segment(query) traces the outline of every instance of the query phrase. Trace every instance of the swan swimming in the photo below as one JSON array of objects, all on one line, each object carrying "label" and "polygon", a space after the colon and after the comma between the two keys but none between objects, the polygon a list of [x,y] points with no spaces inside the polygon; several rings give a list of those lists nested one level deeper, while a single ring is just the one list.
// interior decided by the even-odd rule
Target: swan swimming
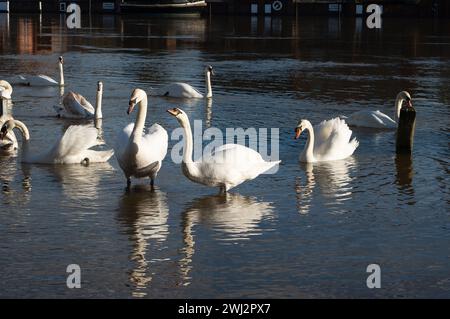
[{"label": "swan swimming", "polygon": [[184,130],[185,134],[183,151],[182,170],[183,174],[190,180],[197,183],[212,187],[219,187],[220,191],[224,193],[244,182],[255,178],[278,164],[282,161],[265,162],[259,153],[252,149],[238,144],[226,144],[216,148],[213,153],[203,157],[201,161],[194,162],[192,158],[193,152],[193,137],[188,117],[184,111],[178,108],[168,109],[167,112],[176,118]]},{"label": "swan swimming", "polygon": [[407,107],[412,107],[412,102],[411,95],[406,91],[402,91],[396,96],[394,115],[394,119],[392,119],[387,115],[383,113],[378,110],[375,111],[371,110],[361,110],[351,114],[347,117],[343,116],[343,117],[350,126],[373,128],[384,129],[396,129],[401,109],[404,101],[405,103],[406,101]]},{"label": "swan swimming", "polygon": [[[172,83],[164,86],[156,90],[156,95],[161,96],[180,98],[204,98],[204,95],[196,89],[187,83],[182,83],[178,82],[176,83]],[[211,98],[212,96],[211,76],[215,75],[212,65],[205,66],[205,76],[206,94],[206,98]]]},{"label": "swan swimming", "polygon": [[345,121],[337,117],[336,118],[324,121],[314,127],[312,125],[308,120],[304,119],[300,120],[295,130],[295,139],[298,139],[300,135],[304,130],[308,131],[308,138],[304,148],[298,159],[302,162],[306,162],[311,163],[315,162],[339,160],[351,156],[359,145],[359,143],[356,138],[350,140],[352,133]]},{"label": "swan swimming", "polygon": [[65,118],[83,118],[92,119],[90,118],[101,119],[102,117],[102,107],[103,83],[100,81],[97,82],[97,87],[96,104],[95,108],[80,94],[71,91],[67,93],[63,99],[63,107],[58,106],[54,106],[58,117]]},{"label": "swan swimming", "polygon": [[59,86],[61,87],[65,85],[63,67],[64,61],[62,56],[61,55],[58,59],[59,77],[59,82],[58,82],[52,78],[46,75],[29,75],[27,76],[19,75],[18,79],[18,83],[23,85],[32,86]]},{"label": "swan swimming", "polygon": [[94,126],[78,125],[70,126],[65,132],[54,144],[50,149],[40,154],[35,155],[29,154],[29,147],[30,135],[28,129],[25,124],[17,120],[9,119],[2,127],[0,131],[0,139],[4,139],[13,129],[18,128],[22,134],[23,140],[23,147],[22,162],[26,163],[45,164],[85,164],[102,162],[106,162],[113,154],[112,150],[101,151],[91,150],[92,147],[104,144],[97,140],[97,130]]},{"label": "swan swimming", "polygon": [[144,127],[146,118],[148,102],[146,92],[140,89],[136,89],[132,92],[129,103],[127,114],[131,114],[136,105],[138,105],[138,110],[136,122],[128,124],[124,129],[120,131],[117,137],[115,148],[115,153],[119,164],[125,175],[127,182],[127,189],[129,189],[131,184],[131,177],[140,178],[149,177],[153,187],[154,181],[162,165],[162,162],[167,153],[168,143],[168,135],[166,130],[160,125],[155,123],[149,128],[147,133],[144,133]]}]

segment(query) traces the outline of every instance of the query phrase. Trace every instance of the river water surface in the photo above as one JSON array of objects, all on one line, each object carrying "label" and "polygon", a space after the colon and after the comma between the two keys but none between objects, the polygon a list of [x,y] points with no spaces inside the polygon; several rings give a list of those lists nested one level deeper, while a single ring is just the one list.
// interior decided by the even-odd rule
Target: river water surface
[{"label": "river water surface", "polygon": [[[218,196],[217,191],[191,182],[182,175],[181,167],[170,159],[170,150],[177,141],[169,141],[169,151],[157,180],[155,192],[151,192],[147,180],[134,181],[130,194],[125,192],[125,179],[114,157],[108,164],[59,166],[21,164],[19,157],[0,157],[0,297],[134,297],[138,298],[269,297],[277,298],[350,297],[450,297],[449,143],[450,63],[450,22],[384,19],[382,30],[368,30],[361,19],[315,18],[229,18],[105,16],[84,17],[80,30],[68,30],[60,16],[21,16],[1,14],[0,19],[0,79],[13,79],[15,75],[43,73],[57,78],[56,57],[64,55],[66,91],[75,90],[94,103],[97,80],[104,81],[103,132],[106,143],[113,145],[116,132],[136,117],[126,115],[130,92],[137,87],[148,90],[173,81],[188,82],[204,91],[203,67],[207,64],[215,66],[212,103],[150,98],[147,124],[158,122],[170,132],[179,125],[165,110],[178,105],[191,117],[216,128],[280,128],[279,156],[282,161],[277,175],[263,175],[232,190],[228,197]],[[407,89],[412,95],[417,114],[414,150],[411,156],[395,156],[395,132],[352,129],[361,144],[353,156],[343,161],[303,166],[297,160],[307,138],[292,139],[298,119],[307,118],[313,123],[372,107],[392,115],[396,93]],[[60,100],[59,89],[14,86],[13,115],[30,127],[32,152],[48,149],[72,122],[56,119],[53,108]],[[81,266],[82,289],[66,288],[66,266],[75,263]],[[378,264],[381,268],[381,289],[367,289],[367,265]]]}]

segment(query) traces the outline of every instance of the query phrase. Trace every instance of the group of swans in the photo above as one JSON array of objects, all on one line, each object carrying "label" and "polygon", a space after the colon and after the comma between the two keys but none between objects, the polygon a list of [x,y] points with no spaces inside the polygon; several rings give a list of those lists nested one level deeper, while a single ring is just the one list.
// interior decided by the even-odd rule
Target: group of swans
[{"label": "group of swans", "polygon": [[[70,126],[50,150],[42,154],[31,156],[28,151],[29,132],[24,123],[13,119],[7,120],[0,130],[0,150],[16,150],[18,144],[12,129],[19,128],[24,141],[23,161],[31,163],[45,163],[60,164],[106,162],[114,153],[126,179],[128,189],[131,184],[131,178],[149,178],[152,187],[166,155],[168,147],[168,133],[163,127],[155,123],[144,133],[144,126],[147,114],[148,100],[146,91],[137,88],[133,90],[129,102],[127,114],[131,114],[135,107],[138,109],[135,123],[128,124],[117,135],[114,150],[101,151],[91,150],[92,147],[103,144],[98,138],[98,132],[95,127],[84,125]],[[193,161],[193,137],[188,116],[181,108],[173,108],[166,111],[175,117],[185,132],[182,165],[182,173],[191,181],[211,187],[218,187],[221,192],[226,192],[246,181],[251,180],[279,164],[282,161],[265,161],[259,153],[252,149],[238,144],[228,144],[218,147],[198,161]],[[352,133],[347,124],[354,126],[377,128],[396,128],[400,110],[405,102],[411,108],[411,95],[403,90],[396,97],[394,120],[379,111],[362,110],[345,117],[323,121],[314,127],[307,119],[300,120],[295,130],[295,140],[304,131],[308,131],[308,138],[299,158],[301,162],[311,163],[344,159],[352,155],[360,143],[355,138],[351,139]],[[58,117],[69,118],[102,119],[101,111],[103,87],[102,82],[98,82],[95,108],[81,95],[71,91],[64,96],[61,107],[55,107]],[[212,98],[211,76],[215,74],[211,65],[205,67],[206,96],[188,84],[184,83],[173,83],[157,89],[153,95],[182,98]],[[20,75],[23,84],[32,85],[64,85],[63,58],[59,57],[58,61],[60,76],[59,82],[43,75],[25,77]],[[0,81],[0,92],[4,98],[11,98],[12,88],[7,81]]]},{"label": "group of swans", "polygon": [[[185,112],[178,108],[168,109],[168,113],[176,118],[185,132],[182,167],[183,174],[193,182],[213,187],[219,187],[222,192],[226,192],[244,182],[255,178],[281,162],[279,161],[267,162],[263,160],[260,154],[250,148],[236,144],[227,144],[217,148],[214,153],[204,157],[201,161],[193,161],[192,157],[193,149],[193,138],[188,117]],[[119,164],[125,175],[128,189],[131,183],[131,177],[140,178],[149,177],[152,186],[167,153],[168,141],[168,135],[166,130],[158,124],[153,124],[145,134],[144,125],[147,113],[148,100],[146,92],[141,89],[135,89],[131,95],[127,112],[129,115],[137,105],[138,110],[136,122],[128,124],[118,135],[114,151]]]},{"label": "group of swans", "polygon": [[343,116],[341,118],[337,117],[327,121],[324,121],[314,127],[311,124],[308,120],[301,120],[295,129],[296,133],[295,138],[298,139],[301,133],[306,130],[308,133],[308,139],[302,152],[299,159],[302,162],[310,163],[343,159],[352,155],[360,143],[355,138],[351,139],[352,132],[348,126],[382,129],[396,129],[400,115],[400,111],[405,105],[408,109],[412,107],[412,99],[410,93],[403,91],[397,94],[395,104],[394,119],[383,113],[378,110],[361,110],[352,114],[347,117]]}]

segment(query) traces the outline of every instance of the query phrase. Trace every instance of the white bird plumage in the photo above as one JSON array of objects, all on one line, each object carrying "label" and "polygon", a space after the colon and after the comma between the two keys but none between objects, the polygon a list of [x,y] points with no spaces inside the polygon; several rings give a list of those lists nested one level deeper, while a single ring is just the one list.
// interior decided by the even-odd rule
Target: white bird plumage
[{"label": "white bird plumage", "polygon": [[103,84],[100,80],[97,84],[96,104],[95,109],[91,104],[91,103],[80,94],[71,91],[67,93],[63,99],[63,107],[58,106],[54,106],[55,109],[59,117],[64,118],[85,118],[92,119],[90,118],[101,119],[102,117],[102,109],[101,111],[102,104]]},{"label": "white bird plumage", "polygon": [[362,127],[382,129],[396,129],[401,108],[404,101],[406,101],[408,108],[412,106],[410,93],[403,91],[396,96],[394,115],[394,119],[383,113],[378,110],[375,111],[371,110],[361,110],[351,114],[347,117],[343,116],[343,117],[350,126]]},{"label": "white bird plumage", "polygon": [[168,135],[165,129],[158,124],[154,124],[149,128],[147,133],[144,133],[144,127],[147,111],[147,94],[142,89],[136,89],[132,92],[127,113],[130,114],[137,103],[138,109],[136,123],[130,123],[122,130],[118,134],[115,147],[115,152],[119,165],[123,171],[127,180],[127,188],[129,188],[131,183],[131,177],[139,178],[150,177],[152,187],[157,174],[167,153],[168,143]]},{"label": "white bird plumage", "polygon": [[[177,83],[172,83],[164,86],[160,88],[155,91],[155,95],[160,96],[172,97],[177,98],[204,98],[205,96],[196,89],[190,85],[186,83],[176,82]],[[212,96],[211,76],[214,75],[213,67],[209,65],[205,67],[205,78],[206,94],[206,98],[211,98]]]},{"label": "white bird plumage", "polygon": [[0,80],[0,98],[11,99],[13,89],[10,83],[4,80]]},{"label": "white bird plumage", "polygon": [[193,138],[188,116],[184,111],[178,108],[166,110],[176,118],[185,132],[183,153],[182,170],[185,176],[189,179],[194,182],[213,187],[219,187],[222,192],[226,192],[244,182],[253,179],[277,165],[282,161],[266,162],[259,153],[247,147],[237,144],[226,144],[217,148],[210,154],[205,155],[201,161],[193,161],[192,157],[193,149]]},{"label": "white bird plumage", "polygon": [[352,155],[360,143],[355,138],[351,139],[352,132],[349,128],[345,121],[337,117],[337,118],[324,121],[317,125],[313,128],[312,124],[307,120],[301,119],[296,128],[296,134],[295,138],[298,139],[303,130],[309,131],[308,138],[304,148],[298,159],[302,162],[314,162],[338,160],[343,159]]},{"label": "white bird plumage", "polygon": [[54,144],[49,150],[37,155],[33,155],[29,153],[29,143],[30,137],[29,132],[24,123],[10,118],[3,126],[0,133],[2,139],[15,128],[18,128],[22,134],[23,140],[23,151],[22,162],[28,163],[45,164],[72,164],[91,163],[106,162],[113,154],[112,150],[101,151],[91,150],[92,147],[104,144],[97,139],[97,130],[94,126],[78,125],[70,126],[65,132]]},{"label": "white bird plumage", "polygon": [[63,64],[64,64],[62,55],[60,56],[58,60],[59,76],[59,82],[58,82],[52,78],[46,75],[19,75],[17,81],[18,79],[18,84],[26,85],[31,86],[64,86],[65,84],[64,79]]}]

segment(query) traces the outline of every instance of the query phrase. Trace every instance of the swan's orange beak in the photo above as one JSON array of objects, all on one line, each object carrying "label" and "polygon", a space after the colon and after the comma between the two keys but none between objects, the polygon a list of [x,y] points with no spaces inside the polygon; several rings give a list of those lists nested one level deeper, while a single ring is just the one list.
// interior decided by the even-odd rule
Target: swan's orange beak
[{"label": "swan's orange beak", "polygon": [[127,112],[128,116],[133,111],[135,104],[132,100],[131,102],[130,100],[129,105]]},{"label": "swan's orange beak", "polygon": [[301,127],[296,127],[295,130],[295,135],[294,139],[298,139],[302,132],[302,131]]},{"label": "swan's orange beak", "polygon": [[176,109],[178,108],[174,108],[172,109],[168,109],[167,112],[172,115],[176,117],[179,113],[180,112]]}]

